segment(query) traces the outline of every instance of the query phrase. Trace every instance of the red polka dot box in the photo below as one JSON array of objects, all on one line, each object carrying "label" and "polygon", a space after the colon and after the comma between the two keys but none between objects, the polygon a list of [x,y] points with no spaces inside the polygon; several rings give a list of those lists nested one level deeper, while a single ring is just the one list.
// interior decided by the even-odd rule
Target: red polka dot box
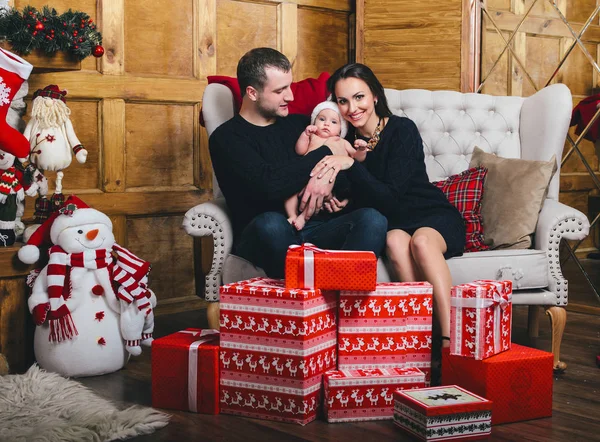
[{"label": "red polka dot box", "polygon": [[285,282],[287,288],[310,288],[328,290],[348,290],[371,291],[376,289],[377,269],[377,259],[374,253],[369,251],[351,251],[329,250],[320,249],[309,243],[305,243],[301,246],[293,245],[288,249],[285,266]]}]

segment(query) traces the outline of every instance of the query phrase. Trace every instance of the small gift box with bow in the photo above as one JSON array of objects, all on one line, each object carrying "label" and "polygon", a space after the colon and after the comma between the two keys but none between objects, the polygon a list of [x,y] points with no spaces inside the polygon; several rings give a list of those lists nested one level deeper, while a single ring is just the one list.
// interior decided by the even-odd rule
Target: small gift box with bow
[{"label": "small gift box with bow", "polygon": [[208,414],[219,414],[219,331],[208,329],[204,330],[191,328],[154,340],[152,344],[152,406],[158,408],[166,408]]},{"label": "small gift box with bow", "polygon": [[328,290],[346,290],[369,291],[375,290],[377,275],[377,259],[374,253],[369,251],[349,251],[320,249],[309,243],[305,243],[301,245],[293,245],[289,247],[286,258],[285,269],[285,282],[287,288],[308,288]]},{"label": "small gift box with bow", "polygon": [[477,280],[471,283],[463,284],[452,287],[451,292],[451,308],[450,353],[481,360],[511,349],[512,303],[512,281]]}]

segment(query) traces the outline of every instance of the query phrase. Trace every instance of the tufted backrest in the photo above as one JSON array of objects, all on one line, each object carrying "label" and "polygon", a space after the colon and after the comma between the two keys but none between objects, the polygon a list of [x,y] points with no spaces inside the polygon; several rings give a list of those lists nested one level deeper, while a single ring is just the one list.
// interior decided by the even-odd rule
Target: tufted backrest
[{"label": "tufted backrest", "polygon": [[[431,181],[441,180],[467,169],[475,146],[504,158],[521,158],[529,160],[548,160],[555,154],[559,165],[570,120],[573,99],[569,90],[564,84],[554,84],[527,98],[455,92],[451,91],[405,90],[386,89],[385,94],[393,114],[407,117],[415,122],[423,139],[427,171]],[[216,83],[206,86],[203,98],[203,115],[209,136],[215,128],[233,116],[233,96],[227,87]],[[560,167],[552,180],[548,192],[548,198],[558,200]],[[213,178],[215,197],[221,196],[217,181]]]},{"label": "tufted backrest", "polygon": [[423,140],[427,171],[431,181],[442,180],[467,169],[475,145],[488,152],[507,158],[521,158],[521,146],[519,132],[519,120],[522,104],[524,99],[520,97],[499,97],[470,93],[466,94],[450,91],[400,90],[386,89],[386,96],[390,108],[394,114],[410,118],[415,122]]}]

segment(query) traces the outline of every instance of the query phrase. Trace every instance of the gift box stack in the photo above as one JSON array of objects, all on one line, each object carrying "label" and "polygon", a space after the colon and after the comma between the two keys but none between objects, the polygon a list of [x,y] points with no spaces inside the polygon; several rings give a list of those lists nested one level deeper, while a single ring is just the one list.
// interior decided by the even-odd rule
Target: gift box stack
[{"label": "gift box stack", "polygon": [[288,289],[282,281],[265,278],[256,278],[238,283],[222,286],[220,294],[221,345],[220,354],[221,377],[220,382],[221,412],[252,417],[305,424],[315,419],[322,400],[321,389],[323,373],[336,366],[336,318],[337,294],[316,289]]},{"label": "gift box stack", "polygon": [[426,282],[413,282],[411,283],[378,283],[374,291],[344,291],[340,292],[338,342],[338,368],[345,369],[385,368],[402,367],[417,367],[427,374],[427,383],[430,379],[432,332],[432,285]]},{"label": "gift box stack", "polygon": [[451,296],[451,340],[450,351],[442,353],[442,383],[459,385],[493,402],[492,424],[497,424],[550,416],[552,412],[552,377],[553,355],[544,351],[511,344],[512,299],[512,282],[480,280],[472,283],[459,285],[452,288]]}]

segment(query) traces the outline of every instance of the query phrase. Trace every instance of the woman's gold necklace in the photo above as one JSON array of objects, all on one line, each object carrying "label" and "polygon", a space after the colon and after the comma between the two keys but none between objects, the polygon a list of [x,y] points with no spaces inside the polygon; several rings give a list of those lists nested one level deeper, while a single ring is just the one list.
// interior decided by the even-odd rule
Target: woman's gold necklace
[{"label": "woman's gold necklace", "polygon": [[[382,126],[383,118],[380,118],[378,123],[370,139],[368,140],[366,149],[370,152],[374,150],[380,139],[380,135],[382,128]],[[357,134],[355,131],[355,141],[357,137]]]}]

